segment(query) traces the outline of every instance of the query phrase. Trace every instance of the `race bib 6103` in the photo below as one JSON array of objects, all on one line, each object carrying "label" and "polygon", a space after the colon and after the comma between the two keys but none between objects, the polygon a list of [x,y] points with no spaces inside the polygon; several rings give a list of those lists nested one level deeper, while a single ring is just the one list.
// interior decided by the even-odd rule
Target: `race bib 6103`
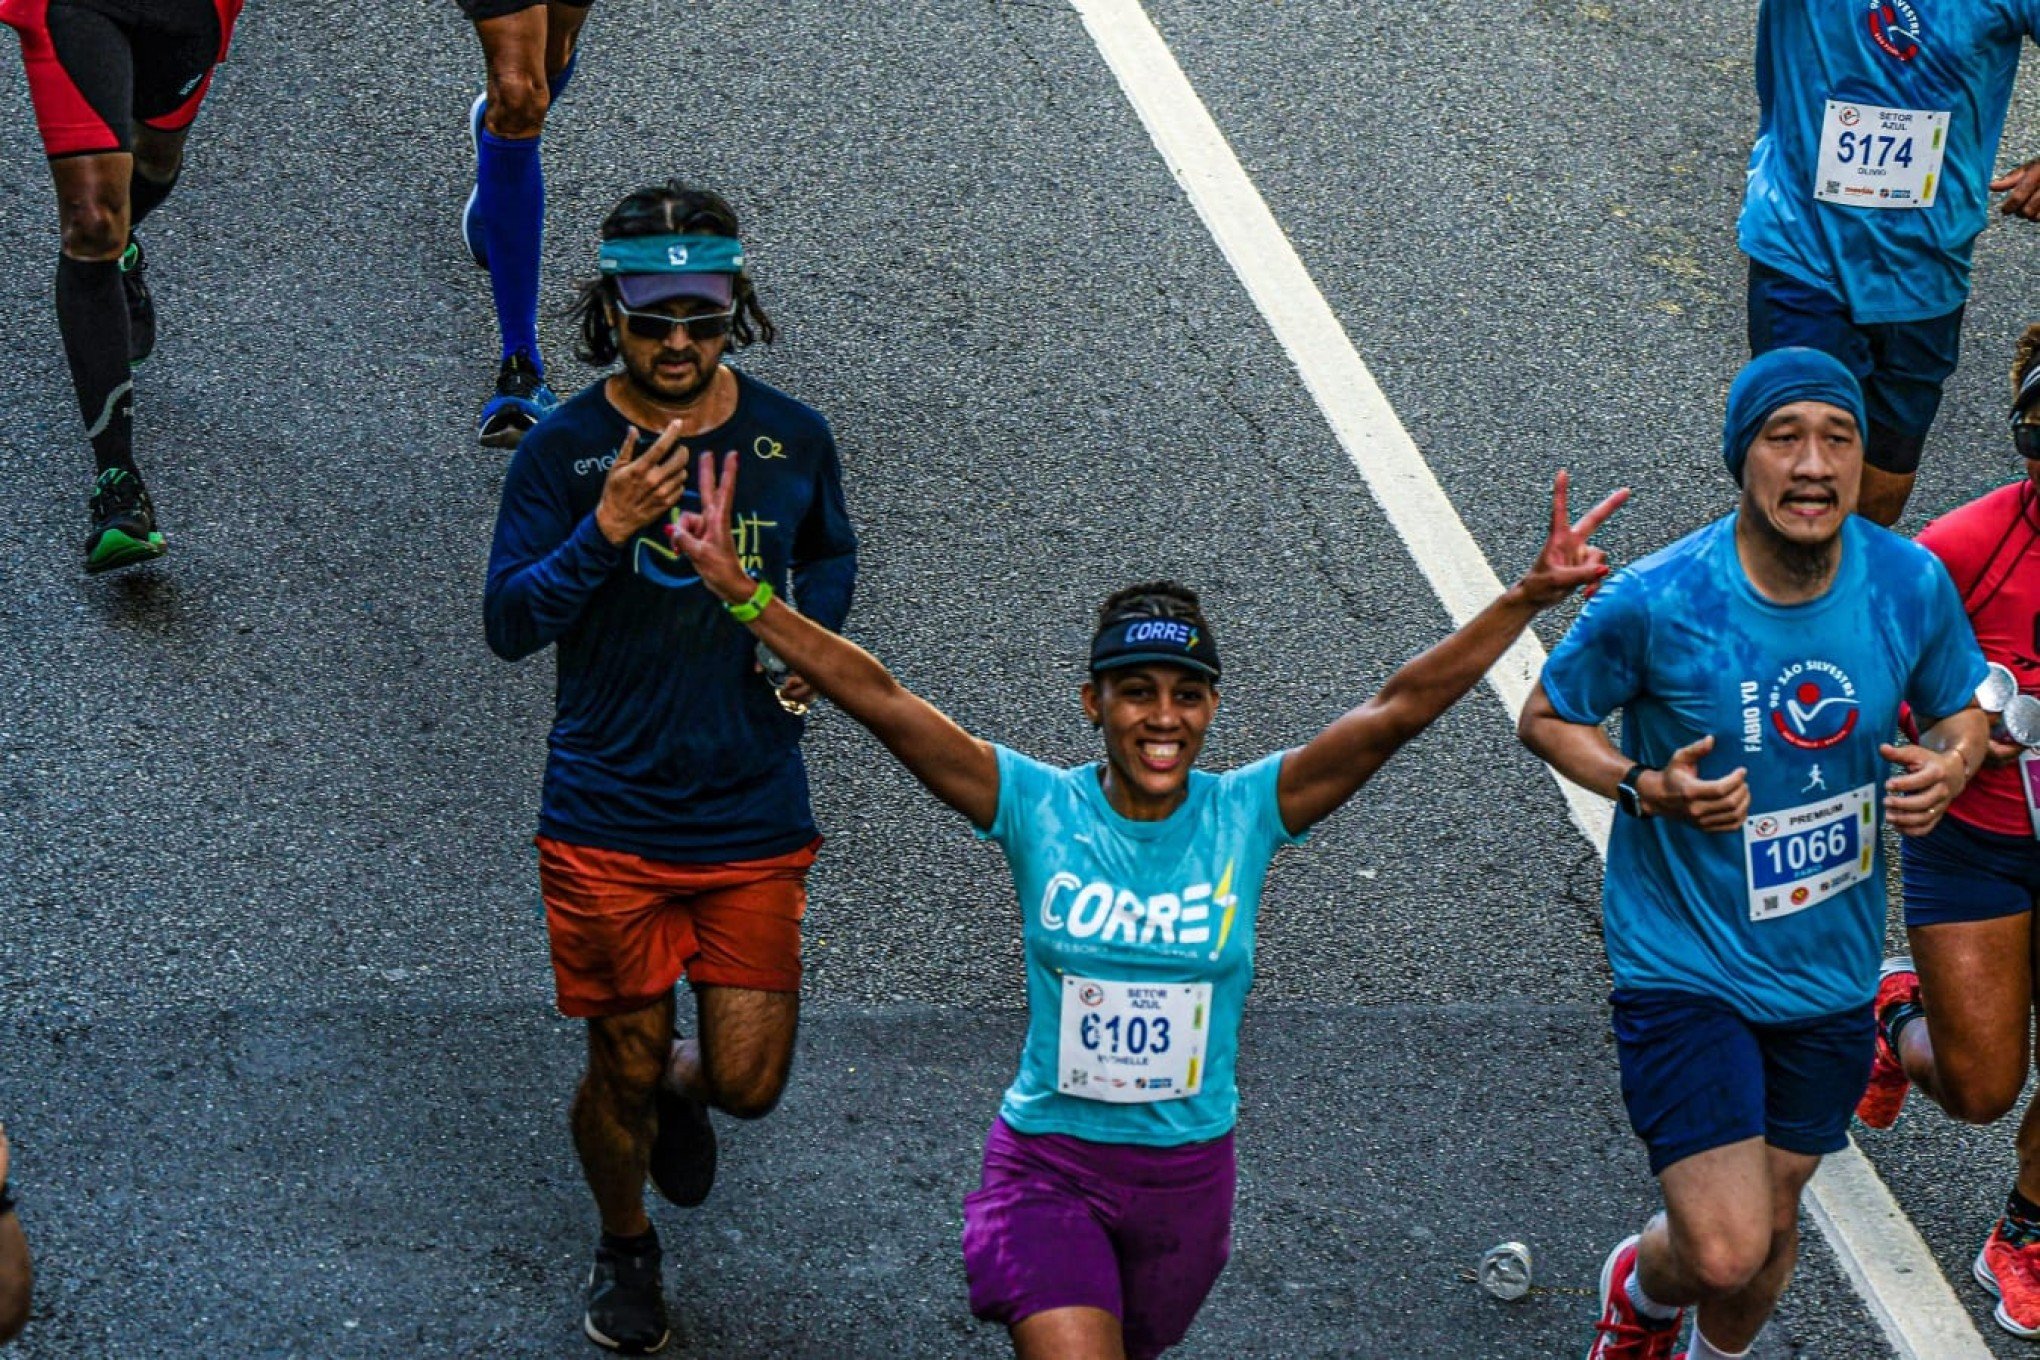
[{"label": "race bib 6103", "polygon": [[1196,1094],[1201,1086],[1210,1015],[1211,985],[1207,983],[1131,983],[1064,975],[1062,992],[1058,1090],[1065,1095],[1114,1103],[1143,1103],[1177,1099]]}]

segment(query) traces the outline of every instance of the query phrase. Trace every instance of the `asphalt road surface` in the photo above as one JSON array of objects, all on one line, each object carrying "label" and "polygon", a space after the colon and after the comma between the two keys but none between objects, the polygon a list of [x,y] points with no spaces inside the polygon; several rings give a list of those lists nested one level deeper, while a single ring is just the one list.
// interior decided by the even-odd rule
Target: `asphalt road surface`
[{"label": "asphalt road surface", "polygon": [[[55,223],[18,73],[0,79],[0,403],[0,865],[0,1104],[41,1275],[23,1356],[573,1356],[593,1215],[565,1137],[579,1028],[554,1015],[530,839],[550,703],[550,661],[503,666],[482,645],[479,584],[504,460],[470,438],[496,350],[485,282],[459,248],[477,45],[446,0],[256,0],[198,125],[183,184],[146,230],[164,340],[138,380],[139,451],[174,549],[163,564],[89,582],[78,569],[89,469],[48,303]],[[642,181],[680,173],[732,197],[781,343],[741,361],[833,418],[864,552],[853,633],[973,731],[1072,762],[1093,753],[1075,698],[1091,606],[1126,580],[1173,574],[1203,589],[1228,653],[1226,704],[1207,762],[1220,768],[1304,739],[1446,629],[1446,618],[1164,166],[1073,11],[1057,3],[602,0],[588,26],[579,78],[550,121],[545,332],[559,386],[583,382],[557,315],[609,203]],[[1732,492],[1715,455],[1721,398],[1742,354],[1741,268],[1731,230],[1753,110],[1750,4],[1727,16],[1575,3],[1151,0],[1151,12],[1490,559],[1506,577],[1536,550],[1552,470],[1568,465],[1583,493],[1639,488],[1605,539],[1626,560],[1725,510]],[[1479,691],[1273,871],[1247,1028],[1237,1251],[1184,1356],[1543,1357],[1585,1348],[1598,1261],[1651,1207],[1653,1188],[1619,1107],[1598,936],[1598,863],[1489,692]],[[813,881],[806,1022],[793,1090],[769,1121],[725,1129],[724,1179],[703,1211],[655,1210],[685,1353],[724,1356],[1000,1356],[1004,1337],[968,1319],[957,1242],[962,1197],[1022,1031],[1018,917],[1001,863],[838,714],[823,711],[809,741],[826,851]],[[2040,232],[1995,224],[1982,243],[1966,344],[1908,524],[2014,474],[1999,412]],[[1865,1145],[2003,1356],[1966,1268],[2009,1179],[2009,1130],[1961,1130],[1922,1109]],[[1756,1354],[1856,1360],[1890,1351],[1812,1230],[1802,1271]],[[1527,1239],[1548,1292],[1503,1306],[1463,1278],[1487,1245]],[[2007,151],[2040,150],[2040,90],[2023,85]]]}]

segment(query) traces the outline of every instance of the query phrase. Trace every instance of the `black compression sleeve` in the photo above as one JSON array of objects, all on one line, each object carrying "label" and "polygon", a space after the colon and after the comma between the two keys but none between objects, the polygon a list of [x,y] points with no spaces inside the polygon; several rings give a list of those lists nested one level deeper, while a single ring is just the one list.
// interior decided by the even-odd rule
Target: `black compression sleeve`
[{"label": "black compression sleeve", "polygon": [[131,177],[129,198],[130,204],[130,227],[139,225],[147,215],[170,196],[179,176],[174,173],[168,181],[157,181],[143,174],[137,169]]},{"label": "black compression sleeve", "polygon": [[79,403],[100,472],[116,466],[134,470],[132,450],[132,389],[128,353],[129,321],[118,260],[84,261],[60,254],[56,279],[56,300],[59,326]]}]

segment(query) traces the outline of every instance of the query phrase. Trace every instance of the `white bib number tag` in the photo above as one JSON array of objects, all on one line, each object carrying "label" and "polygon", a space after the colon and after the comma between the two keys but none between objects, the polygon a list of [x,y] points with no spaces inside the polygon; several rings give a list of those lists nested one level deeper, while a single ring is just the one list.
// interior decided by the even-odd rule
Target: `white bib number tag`
[{"label": "white bib number tag", "polygon": [[1062,994],[1058,1090],[1065,1095],[1113,1103],[1146,1103],[1195,1096],[1201,1085],[1210,1013],[1210,983],[1132,983],[1082,978],[1065,974]]},{"label": "white bib number tag", "polygon": [[1794,914],[1837,895],[1871,876],[1875,854],[1876,786],[1867,784],[1815,803],[1754,815],[1746,820],[1743,834],[1751,921],[1760,922]]},{"label": "white bib number tag", "polygon": [[1815,183],[1815,198],[1819,201],[1872,209],[1918,209],[1932,206],[1939,186],[1950,114],[1946,112],[1897,109],[1831,100],[1826,104]]},{"label": "white bib number tag", "polygon": [[2036,838],[2040,838],[2040,754],[2027,750],[2021,754],[2018,760],[2019,774],[2031,825]]}]

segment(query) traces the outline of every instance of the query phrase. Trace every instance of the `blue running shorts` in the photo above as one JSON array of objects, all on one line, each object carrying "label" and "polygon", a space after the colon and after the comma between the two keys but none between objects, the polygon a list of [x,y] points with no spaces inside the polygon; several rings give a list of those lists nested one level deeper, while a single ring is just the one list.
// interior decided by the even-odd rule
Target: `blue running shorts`
[{"label": "blue running shorts", "polygon": [[1746,1020],[1723,1001],[1690,993],[1650,989],[1617,989],[1611,997],[1623,1096],[1632,1126],[1647,1147],[1653,1176],[1691,1156],[1757,1136],[1787,1152],[1821,1156],[1845,1147],[1849,1122],[1867,1084],[1876,1040],[1871,1008],[1787,1024],[1759,1025]]},{"label": "blue running shorts", "polygon": [[1963,309],[1922,321],[1860,324],[1852,320],[1843,299],[1751,259],[1748,283],[1748,337],[1752,356],[1788,346],[1807,346],[1827,353],[1842,361],[1861,382],[1870,429],[1865,432],[1867,462],[1891,474],[1914,474],[1941,400],[1943,385],[1957,366]]},{"label": "blue running shorts", "polygon": [[1905,924],[1908,928],[1995,919],[2031,912],[2040,896],[2040,842],[2031,837],[2011,837],[1970,825],[1947,815],[1925,837],[1902,837],[1900,846]]}]

